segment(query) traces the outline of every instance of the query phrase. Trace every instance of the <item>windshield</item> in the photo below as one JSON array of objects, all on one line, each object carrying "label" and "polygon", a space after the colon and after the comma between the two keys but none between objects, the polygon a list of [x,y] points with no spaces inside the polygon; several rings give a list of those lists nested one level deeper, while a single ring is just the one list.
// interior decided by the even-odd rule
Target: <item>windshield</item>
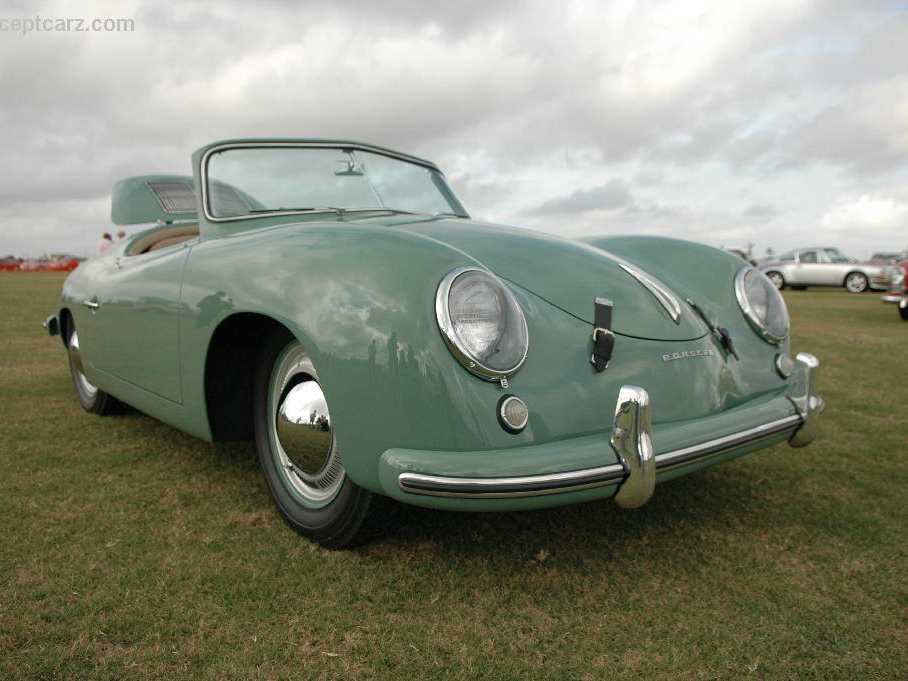
[{"label": "windshield", "polygon": [[386,210],[467,217],[466,212],[438,170],[377,153],[349,148],[300,147],[252,147],[230,148],[213,153],[207,161],[208,207],[213,218],[224,218],[281,212]]}]

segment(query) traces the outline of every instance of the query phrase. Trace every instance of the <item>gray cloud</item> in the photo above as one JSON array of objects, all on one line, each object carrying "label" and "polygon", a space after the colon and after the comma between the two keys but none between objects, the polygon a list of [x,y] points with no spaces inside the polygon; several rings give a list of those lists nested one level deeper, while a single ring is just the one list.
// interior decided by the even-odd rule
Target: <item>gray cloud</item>
[{"label": "gray cloud", "polygon": [[[30,254],[64,250],[87,253],[107,222],[109,188],[122,176],[154,172],[188,172],[190,151],[214,139],[247,135],[355,138],[399,148],[439,161],[473,215],[558,232],[557,214],[571,215],[571,234],[629,231],[679,234],[717,244],[743,240],[780,249],[818,240],[844,206],[867,226],[861,235],[835,231],[838,245],[858,252],[888,248],[897,229],[874,214],[885,204],[897,217],[908,202],[908,75],[903,56],[908,14],[900,4],[856,0],[739,2],[588,3],[546,4],[517,0],[436,4],[407,0],[376,3],[363,0],[163,3],[131,0],[112,6],[91,0],[78,4],[58,1],[6,3],[5,16],[134,17],[133,34],[0,34],[0,250]],[[632,188],[615,177],[634,178]]]},{"label": "gray cloud", "polygon": [[566,214],[602,210],[614,210],[626,207],[630,204],[632,199],[631,194],[624,182],[620,180],[614,179],[602,185],[590,188],[577,190],[569,195],[549,200],[543,203],[535,212],[539,214]]},{"label": "gray cloud", "polygon": [[761,203],[759,204],[753,204],[745,208],[742,212],[742,216],[753,218],[772,218],[779,215],[780,211],[776,206],[766,203]]}]

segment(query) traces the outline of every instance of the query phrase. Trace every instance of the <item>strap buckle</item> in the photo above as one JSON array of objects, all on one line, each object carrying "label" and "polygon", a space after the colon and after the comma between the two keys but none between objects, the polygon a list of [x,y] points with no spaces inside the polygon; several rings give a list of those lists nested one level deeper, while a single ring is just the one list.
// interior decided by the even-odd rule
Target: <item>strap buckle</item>
[{"label": "strap buckle", "polygon": [[614,337],[614,333],[610,330],[605,328],[599,327],[595,327],[592,333],[592,340],[594,344],[598,342],[598,335],[600,332],[610,336]]}]

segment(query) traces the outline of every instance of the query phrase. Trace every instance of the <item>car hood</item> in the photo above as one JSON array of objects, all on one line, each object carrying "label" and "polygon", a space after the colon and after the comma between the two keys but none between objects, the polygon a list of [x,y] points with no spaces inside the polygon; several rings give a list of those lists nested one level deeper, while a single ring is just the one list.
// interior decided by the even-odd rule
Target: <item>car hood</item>
[{"label": "car hood", "polygon": [[621,267],[622,260],[595,246],[524,229],[512,228],[460,219],[456,220],[437,219],[426,221],[398,221],[394,226],[439,241],[466,253],[500,277],[529,291],[577,318],[594,324],[595,298],[602,297],[614,302],[612,331],[622,335],[657,340],[690,340],[701,337],[707,332],[705,325],[683,305],[683,296],[675,294],[682,307],[681,322],[676,323],[648,289]]}]

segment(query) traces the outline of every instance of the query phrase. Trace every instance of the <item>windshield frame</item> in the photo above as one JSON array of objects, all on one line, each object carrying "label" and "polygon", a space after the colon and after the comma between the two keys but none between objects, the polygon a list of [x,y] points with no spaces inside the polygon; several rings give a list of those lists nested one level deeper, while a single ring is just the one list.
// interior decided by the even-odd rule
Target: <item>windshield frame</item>
[{"label": "windshield frame", "polygon": [[[306,148],[348,150],[368,152],[420,166],[437,173],[444,180],[444,184],[451,196],[445,196],[446,201],[452,199],[456,204],[450,214],[443,214],[447,217],[454,216],[469,219],[469,215],[462,203],[448,183],[444,173],[432,162],[407,154],[359,142],[309,142],[275,141],[273,142],[242,142],[219,144],[206,150],[200,161],[201,201],[205,219],[212,223],[218,223],[292,215],[310,215],[324,213],[334,213],[341,215],[348,213],[375,212],[404,212],[391,207],[380,206],[359,208],[354,207],[340,211],[330,208],[311,210],[276,210],[236,216],[214,216],[210,203],[208,164],[210,159],[214,154],[232,149],[291,148]],[[434,215],[429,213],[420,213],[413,211],[404,211],[418,215]],[[458,207],[463,213],[457,212]]]}]

